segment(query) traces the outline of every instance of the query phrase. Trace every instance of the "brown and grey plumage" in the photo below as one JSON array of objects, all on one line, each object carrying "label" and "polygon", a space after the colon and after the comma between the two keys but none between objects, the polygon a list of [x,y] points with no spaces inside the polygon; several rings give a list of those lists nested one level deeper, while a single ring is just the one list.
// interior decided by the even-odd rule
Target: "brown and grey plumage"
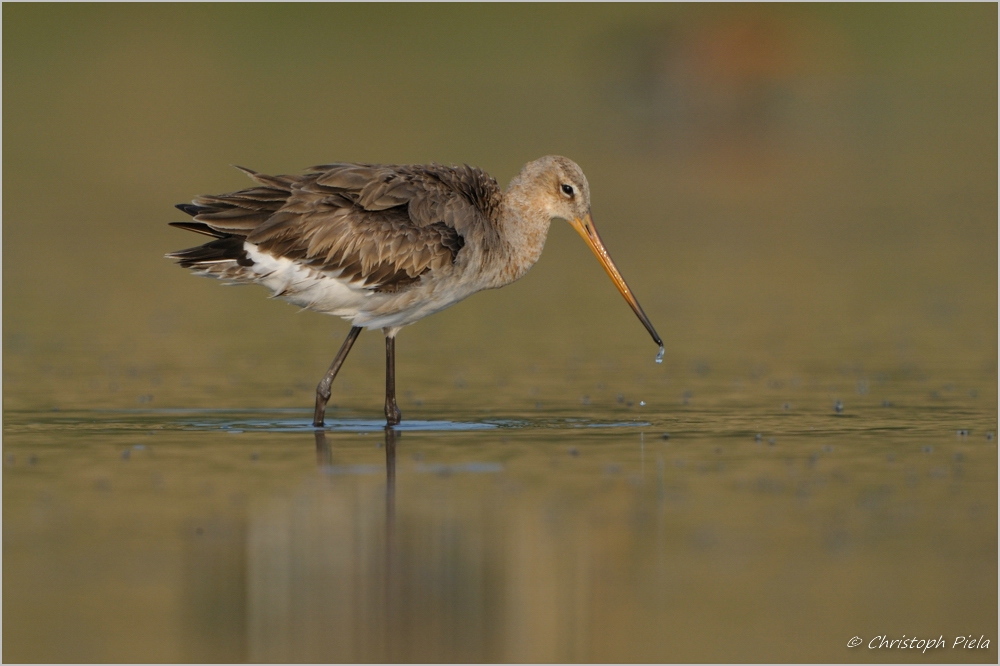
[{"label": "brown and grey plumage", "polygon": [[243,169],[257,185],[234,193],[200,196],[191,203],[176,206],[194,219],[172,225],[212,237],[206,244],[166,255],[196,273],[230,282],[263,284],[277,296],[299,306],[351,320],[353,327],[317,391],[314,425],[321,426],[332,382],[361,328],[381,328],[386,336],[387,366],[386,418],[390,426],[400,422],[394,387],[394,339],[399,329],[482,290],[501,287],[522,277],[540,257],[551,220],[561,218],[570,222],[592,249],[616,285],[659,346],[662,359],[662,341],[613,264],[592,223],[589,185],[580,167],[565,157],[550,156],[528,163],[503,193],[494,179],[474,166],[341,164],[337,163],[309,168],[304,175],[269,176]]}]

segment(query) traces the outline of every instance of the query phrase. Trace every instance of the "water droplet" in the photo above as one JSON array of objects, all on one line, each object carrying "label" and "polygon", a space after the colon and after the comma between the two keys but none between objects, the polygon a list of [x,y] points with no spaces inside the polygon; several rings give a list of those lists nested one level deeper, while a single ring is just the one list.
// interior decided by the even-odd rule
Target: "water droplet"
[{"label": "water droplet", "polygon": [[664,346],[660,345],[658,353],[656,357],[655,361],[657,364],[661,364],[664,356]]}]

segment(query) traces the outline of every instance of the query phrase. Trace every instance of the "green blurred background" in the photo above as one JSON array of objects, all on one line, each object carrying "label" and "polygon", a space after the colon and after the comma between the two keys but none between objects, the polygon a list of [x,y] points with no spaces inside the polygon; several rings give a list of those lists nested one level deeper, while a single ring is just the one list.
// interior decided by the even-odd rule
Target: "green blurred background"
[{"label": "green blurred background", "polygon": [[[161,256],[199,241],[165,224],[185,217],[171,207],[198,194],[233,190],[248,182],[230,164],[284,174],[327,161],[471,163],[506,183],[525,162],[545,154],[564,154],[581,163],[592,184],[595,218],[615,259],[668,344],[666,367],[676,375],[701,365],[741,372],[757,366],[791,373],[855,363],[880,369],[925,365],[995,372],[997,332],[997,40],[995,5],[652,5],[6,4],[4,15],[4,405],[9,408],[124,406],[303,406],[346,330],[346,324],[267,299],[263,289],[229,289],[185,274]],[[516,373],[544,358],[551,362],[590,356],[644,370],[655,349],[578,238],[558,223],[536,270],[508,289],[480,295],[403,332],[400,339],[400,384],[418,381],[431,367],[453,379],[476,357],[467,381]],[[379,335],[362,336],[356,379],[377,398],[382,364]],[[234,398],[233,385],[255,387]]]},{"label": "green blurred background", "polygon": [[[997,220],[997,4],[488,4],[3,4],[3,149],[4,659],[10,661],[907,661],[911,653],[846,649],[850,636],[980,633],[996,626]],[[264,298],[267,292],[196,279],[162,257],[201,240],[166,224],[184,218],[172,205],[249,183],[231,164],[280,174],[331,161],[471,163],[506,183],[526,162],[552,152],[576,159],[590,178],[595,220],[612,255],[668,346],[662,367],[652,363],[657,349],[569,225],[554,224],[540,263],[519,283],[474,297],[400,332],[396,379],[405,422],[440,420],[460,428],[406,433],[400,445],[397,540],[393,542],[384,450],[360,420],[382,418],[382,335],[364,333],[334,386],[330,416],[348,423],[323,450],[306,427],[316,385],[348,329],[347,323]],[[935,651],[933,661],[996,661],[995,639],[989,651]],[[463,431],[486,420],[511,427]]]}]

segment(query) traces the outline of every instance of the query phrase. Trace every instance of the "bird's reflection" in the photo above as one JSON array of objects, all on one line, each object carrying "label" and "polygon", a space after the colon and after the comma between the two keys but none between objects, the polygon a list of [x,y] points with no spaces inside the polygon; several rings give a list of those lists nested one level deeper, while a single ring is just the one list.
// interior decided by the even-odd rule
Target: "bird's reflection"
[{"label": "bird's reflection", "polygon": [[[399,434],[393,427],[388,426],[384,427],[384,445],[386,456],[386,514],[388,535],[391,535],[394,528],[395,516],[395,488],[396,466],[395,462],[396,444]],[[321,468],[332,466],[332,451],[326,437],[325,429],[315,429],[314,434],[315,440],[317,465]]]},{"label": "bird's reflection", "polygon": [[[393,427],[385,426],[384,437],[386,480],[385,503],[385,569],[384,600],[385,617],[382,626],[384,632],[382,644],[386,652],[386,661],[393,661],[393,637],[399,622],[399,611],[395,593],[400,577],[396,538],[395,486],[396,476],[396,442],[400,434]],[[322,469],[333,465],[332,451],[324,430],[319,428],[314,431],[317,465]]]}]

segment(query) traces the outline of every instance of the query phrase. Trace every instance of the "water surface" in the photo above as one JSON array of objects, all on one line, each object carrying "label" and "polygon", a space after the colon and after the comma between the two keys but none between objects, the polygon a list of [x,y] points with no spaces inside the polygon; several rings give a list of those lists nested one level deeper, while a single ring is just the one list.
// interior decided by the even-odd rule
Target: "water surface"
[{"label": "water surface", "polygon": [[[24,653],[55,660],[452,661],[853,659],[845,644],[854,634],[967,634],[994,610],[997,506],[993,398],[968,396],[990,384],[976,380],[951,389],[964,394],[949,401],[908,398],[907,386],[882,387],[895,401],[857,396],[838,414],[831,405],[810,406],[806,390],[794,404],[747,404],[723,410],[694,398],[672,407],[587,406],[571,417],[531,417],[457,422],[416,420],[386,434],[377,421],[333,412],[328,429],[312,429],[307,410],[131,410],[63,412],[7,411],[5,426],[5,568],[5,600],[21,609],[5,623],[11,654],[58,626],[62,640]],[[947,662],[967,654],[939,650],[933,658]]]}]

